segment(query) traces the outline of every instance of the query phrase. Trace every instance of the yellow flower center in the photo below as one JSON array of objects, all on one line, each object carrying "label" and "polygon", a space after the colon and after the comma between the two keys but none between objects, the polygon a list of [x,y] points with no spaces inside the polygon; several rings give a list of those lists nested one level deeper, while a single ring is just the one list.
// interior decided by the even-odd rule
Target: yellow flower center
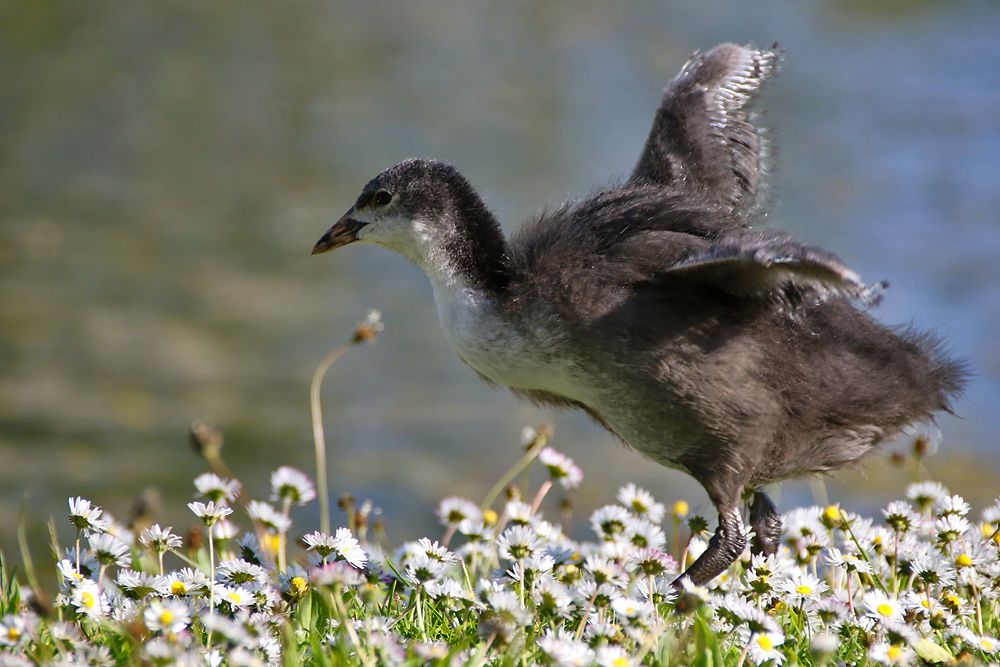
[{"label": "yellow flower center", "polygon": [[955,563],[957,567],[968,567],[972,565],[972,561],[971,557],[967,554],[962,553],[955,559]]},{"label": "yellow flower center", "polygon": [[176,581],[171,584],[171,594],[177,596],[182,596],[187,594],[188,592],[187,586],[181,581]]},{"label": "yellow flower center", "polygon": [[630,667],[630,662],[626,657],[622,656],[614,659],[612,663],[615,667]]},{"label": "yellow flower center", "polygon": [[839,522],[841,519],[841,512],[840,508],[835,505],[830,505],[825,509],[824,513],[824,517],[830,522]]},{"label": "yellow flower center", "polygon": [[758,644],[762,649],[766,651],[770,651],[773,649],[774,645],[771,639],[766,635],[760,635],[757,640]]},{"label": "yellow flower center", "polygon": [[486,525],[495,525],[499,517],[495,510],[490,509],[483,512],[483,520]]},{"label": "yellow flower center", "polygon": [[7,637],[10,641],[15,642],[21,637],[21,633],[18,629],[14,627],[10,627],[6,633]]},{"label": "yellow flower center", "polygon": [[300,576],[295,576],[290,581],[290,589],[294,596],[302,595],[307,589],[307,583],[304,578]]},{"label": "yellow flower center", "polygon": [[893,608],[890,604],[886,603],[880,603],[877,608],[878,613],[884,616],[891,616],[893,613]]},{"label": "yellow flower center", "polygon": [[673,509],[675,514],[680,517],[684,517],[687,516],[690,510],[689,505],[686,501],[680,500],[674,503]]},{"label": "yellow flower center", "polygon": [[806,585],[801,585],[796,588],[796,592],[801,595],[809,595],[813,593],[812,588]]},{"label": "yellow flower center", "polygon": [[165,610],[159,615],[159,621],[164,625],[168,625],[174,620],[175,616],[170,610]]},{"label": "yellow flower center", "polygon": [[890,660],[893,662],[897,661],[900,657],[902,653],[902,647],[893,645],[888,650],[887,654]]},{"label": "yellow flower center", "polygon": [[82,601],[85,606],[89,608],[93,608],[95,606],[96,602],[93,596],[88,592],[84,592],[82,595]]}]

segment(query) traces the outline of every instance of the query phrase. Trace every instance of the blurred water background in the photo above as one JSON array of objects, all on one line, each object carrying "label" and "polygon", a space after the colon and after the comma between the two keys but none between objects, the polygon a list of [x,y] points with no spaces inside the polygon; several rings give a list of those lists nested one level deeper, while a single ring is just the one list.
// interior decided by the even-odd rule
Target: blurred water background
[{"label": "blurred water background", "polygon": [[[663,87],[693,51],[727,41],[780,46],[788,52],[782,73],[761,99],[775,144],[771,221],[802,239],[832,249],[867,279],[891,282],[878,317],[941,331],[978,374],[954,417],[943,418],[941,452],[927,464],[932,474],[981,507],[1000,493],[1000,146],[1000,6],[994,0],[793,2],[687,1],[401,2],[191,0],[163,3],[4,0],[0,10],[0,548],[15,557],[17,517],[23,512],[36,556],[44,554],[46,520],[53,515],[66,539],[66,497],[82,495],[124,519],[138,493],[153,487],[163,496],[162,521],[183,532],[194,520],[184,506],[204,465],[188,448],[186,430],[193,418],[209,419],[226,433],[225,459],[253,498],[266,496],[268,472],[283,464],[314,472],[307,387],[315,366],[372,307],[381,310],[387,328],[376,345],[357,348],[334,366],[323,389],[332,489],[375,501],[395,541],[437,534],[430,510],[444,494],[479,498],[519,455],[522,426],[553,422],[556,446],[575,458],[588,476],[574,500],[583,513],[612,500],[615,488],[634,480],[667,502],[681,497],[711,513],[704,493],[687,477],[646,463],[579,415],[538,410],[484,385],[450,353],[439,329],[428,283],[419,271],[391,252],[360,246],[310,258],[311,247],[376,172],[408,156],[451,160],[469,177],[507,226],[632,169]],[[827,482],[830,499],[869,513],[903,492],[908,474],[881,460]],[[809,482],[794,482],[779,490],[781,509],[814,499]],[[296,515],[302,532],[316,528],[316,503]]]}]

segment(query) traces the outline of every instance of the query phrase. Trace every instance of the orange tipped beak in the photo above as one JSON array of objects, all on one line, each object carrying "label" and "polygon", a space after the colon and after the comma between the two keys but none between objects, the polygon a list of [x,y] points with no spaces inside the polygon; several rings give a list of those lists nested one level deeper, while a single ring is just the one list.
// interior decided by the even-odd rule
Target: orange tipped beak
[{"label": "orange tipped beak", "polygon": [[354,210],[353,207],[331,227],[316,243],[312,251],[312,255],[328,252],[358,240],[357,232],[368,223],[355,220],[350,217]]}]

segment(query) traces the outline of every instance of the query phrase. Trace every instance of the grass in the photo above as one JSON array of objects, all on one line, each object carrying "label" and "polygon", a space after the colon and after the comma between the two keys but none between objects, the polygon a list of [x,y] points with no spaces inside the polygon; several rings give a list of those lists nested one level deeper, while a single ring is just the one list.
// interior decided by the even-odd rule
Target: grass
[{"label": "grass", "polygon": [[[317,500],[317,489],[304,473],[285,466],[271,474],[271,495],[267,500],[242,498],[240,482],[224,471],[219,433],[200,425],[195,435],[214,471],[197,477],[191,510],[204,527],[185,541],[161,525],[121,527],[85,498],[71,498],[68,519],[77,533],[72,545],[55,541],[57,594],[47,603],[28,562],[21,582],[3,559],[0,568],[0,665],[379,665],[695,665],[984,664],[996,662],[1000,628],[1000,499],[974,519],[967,503],[932,481],[916,481],[875,519],[831,507],[802,507],[787,513],[781,551],[769,559],[745,555],[707,587],[672,588],[671,581],[707,545],[706,519],[689,514],[685,502],[668,508],[634,485],[624,486],[615,500],[591,513],[592,538],[575,542],[539,512],[543,499],[557,490],[570,495],[584,476],[571,459],[551,448],[549,429],[525,431],[525,452],[481,503],[458,497],[443,498],[436,512],[443,534],[389,548],[390,540],[369,523],[371,504],[342,501],[346,525],[333,529],[325,512],[319,529],[292,525],[290,508]],[[373,339],[378,321],[370,317],[350,343]],[[924,444],[918,441],[912,461],[919,472]],[[530,470],[543,472],[544,481],[531,485]],[[319,502],[330,505],[321,476]]]}]

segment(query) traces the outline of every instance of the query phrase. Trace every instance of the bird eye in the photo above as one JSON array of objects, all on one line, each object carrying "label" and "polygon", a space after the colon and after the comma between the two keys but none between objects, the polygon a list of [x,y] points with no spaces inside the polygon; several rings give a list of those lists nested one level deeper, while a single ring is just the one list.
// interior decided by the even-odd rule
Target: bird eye
[{"label": "bird eye", "polygon": [[392,194],[386,190],[380,189],[375,193],[374,200],[375,205],[380,206],[385,206],[390,202],[392,198]]}]

